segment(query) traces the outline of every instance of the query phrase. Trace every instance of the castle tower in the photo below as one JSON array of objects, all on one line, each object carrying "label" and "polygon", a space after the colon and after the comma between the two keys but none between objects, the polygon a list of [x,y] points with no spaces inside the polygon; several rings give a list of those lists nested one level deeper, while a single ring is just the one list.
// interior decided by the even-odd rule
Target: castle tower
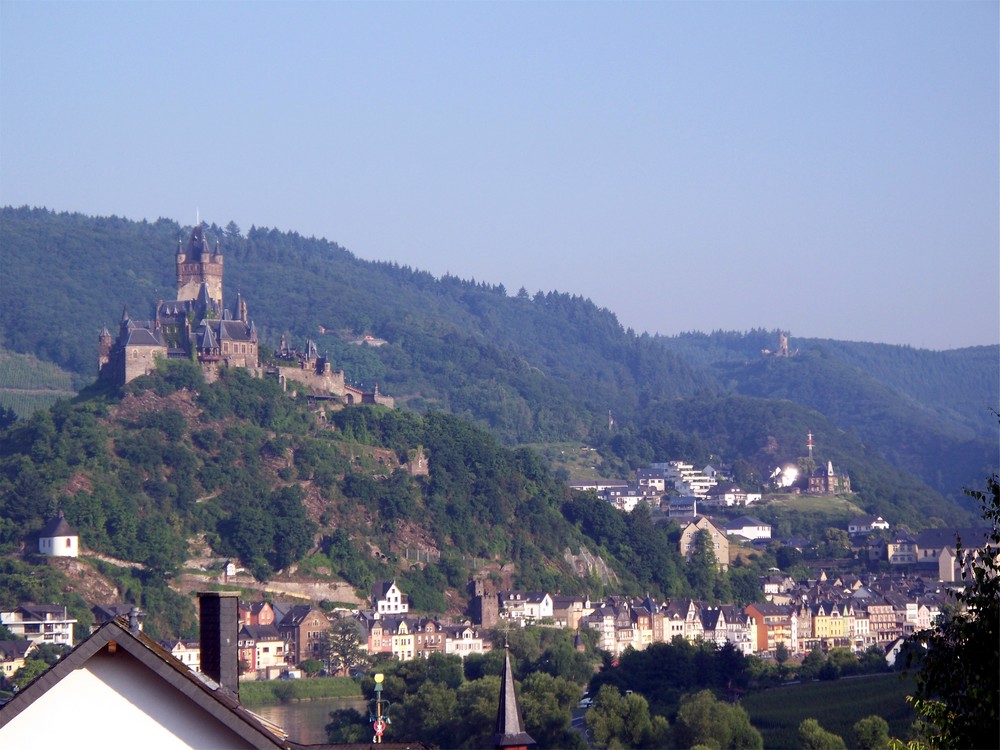
[{"label": "castle tower", "polygon": [[207,286],[208,297],[222,309],[223,256],[217,242],[214,254],[203,234],[203,226],[200,222],[194,228],[186,246],[179,242],[176,258],[177,282],[177,301],[197,300],[203,283]]},{"label": "castle tower", "polygon": [[111,354],[113,343],[113,339],[110,332],[105,325],[99,335],[99,364],[98,369],[99,375],[106,375],[110,364]]}]

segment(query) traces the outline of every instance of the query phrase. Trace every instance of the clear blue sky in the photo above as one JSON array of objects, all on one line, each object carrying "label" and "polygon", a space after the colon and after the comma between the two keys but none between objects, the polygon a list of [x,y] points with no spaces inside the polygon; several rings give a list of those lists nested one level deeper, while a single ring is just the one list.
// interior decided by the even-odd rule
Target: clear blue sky
[{"label": "clear blue sky", "polygon": [[360,256],[520,289],[577,293],[615,311],[624,325],[651,332],[782,327],[798,335],[906,344],[935,349],[1000,342],[1000,26],[997,2],[301,3],[56,3],[1,1],[0,6],[0,203],[153,220],[162,215],[191,225],[198,209],[207,221],[274,227],[333,240]]}]

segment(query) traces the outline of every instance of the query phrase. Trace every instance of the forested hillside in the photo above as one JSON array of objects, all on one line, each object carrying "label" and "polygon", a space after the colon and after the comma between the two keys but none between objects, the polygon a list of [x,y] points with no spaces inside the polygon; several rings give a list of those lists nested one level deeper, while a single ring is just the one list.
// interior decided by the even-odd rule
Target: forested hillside
[{"label": "forested hillside", "polygon": [[720,387],[751,397],[788,400],[822,413],[841,428],[852,431],[868,448],[874,448],[893,464],[950,496],[961,499],[955,488],[975,486],[976,479],[996,469],[998,457],[998,434],[993,411],[1000,407],[1000,348],[980,347],[943,352],[923,351],[905,347],[811,339],[792,339],[792,357],[761,357],[761,349],[775,346],[776,334],[763,331],[744,333],[689,334],[660,340],[669,348],[713,373]]},{"label": "forested hillside", "polygon": [[[178,634],[193,624],[188,609],[164,585],[181,571],[194,540],[204,539],[216,556],[236,558],[261,581],[294,567],[314,580],[344,580],[366,593],[375,580],[397,577],[417,611],[441,613],[462,607],[464,587],[473,573],[489,576],[496,587],[598,594],[606,587],[617,593],[753,600],[758,570],[749,567],[723,575],[702,563],[688,567],[679,556],[676,526],[651,524],[648,513],[621,514],[597,499],[573,496],[530,449],[503,447],[492,435],[449,414],[358,406],[318,415],[305,400],[283,393],[274,379],[253,379],[245,370],[229,370],[216,383],[206,384],[195,364],[180,361],[130,383],[123,393],[92,387],[77,399],[0,428],[0,554],[30,549],[44,521],[61,509],[87,549],[127,563],[131,573],[102,568],[124,594],[155,614],[151,627]],[[11,559],[0,565],[5,581],[21,581],[0,592],[0,605],[36,589],[26,573]],[[419,450],[429,457],[429,475],[411,475],[405,465]],[[608,568],[581,568],[579,560],[597,556]],[[423,551],[422,565],[410,563],[405,550]]]},{"label": "forested hillside", "polygon": [[[684,458],[695,462],[712,460],[733,465],[741,481],[759,485],[773,467],[801,456],[807,431],[818,435],[818,458],[852,474],[855,488],[873,510],[903,503],[896,516],[918,526],[932,516],[952,521],[964,486],[972,486],[997,459],[997,429],[981,426],[981,416],[998,405],[997,347],[938,353],[895,347],[792,339],[799,356],[782,360],[761,358],[761,349],[777,347],[777,332],[693,334],[673,338],[638,335],[621,327],[613,313],[575,295],[553,292],[508,294],[502,287],[449,277],[438,279],[410,267],[362,261],[332,242],[253,226],[246,232],[231,224],[205,227],[210,242],[218,241],[226,260],[225,293],[229,301],[242,291],[265,344],[275,347],[282,334],[299,347],[308,336],[352,382],[393,395],[402,408],[444,411],[487,428],[506,445],[571,440],[597,447],[616,471],[627,472],[644,462]],[[175,295],[174,251],[190,230],[164,218],[152,223],[5,207],[0,214],[0,244],[6,273],[0,303],[0,342],[8,349],[32,354],[74,372],[78,384],[90,381],[96,369],[97,332],[102,325],[114,326],[125,303],[135,318],[147,315],[157,299]],[[365,333],[389,342],[381,347],[358,346],[348,342]]]}]

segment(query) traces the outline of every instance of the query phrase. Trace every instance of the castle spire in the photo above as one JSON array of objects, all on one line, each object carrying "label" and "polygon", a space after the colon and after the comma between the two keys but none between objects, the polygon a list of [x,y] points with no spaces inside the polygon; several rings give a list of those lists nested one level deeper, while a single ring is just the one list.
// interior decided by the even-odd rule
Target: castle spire
[{"label": "castle spire", "polygon": [[532,737],[525,732],[523,723],[516,699],[513,676],[510,663],[509,644],[505,644],[504,664],[501,679],[501,687],[497,715],[496,730],[492,739],[494,747],[500,749],[524,750],[536,744]]}]

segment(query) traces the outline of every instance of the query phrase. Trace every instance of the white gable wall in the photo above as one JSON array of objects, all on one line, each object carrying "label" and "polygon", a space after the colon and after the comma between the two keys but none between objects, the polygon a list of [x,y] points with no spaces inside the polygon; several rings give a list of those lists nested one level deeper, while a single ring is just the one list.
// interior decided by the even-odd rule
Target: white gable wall
[{"label": "white gable wall", "polygon": [[53,686],[0,730],[0,747],[65,747],[96,748],[109,746],[114,738],[131,738],[147,748],[246,748],[251,746],[186,697],[179,693],[128,653],[120,649],[113,656],[103,650]]}]

